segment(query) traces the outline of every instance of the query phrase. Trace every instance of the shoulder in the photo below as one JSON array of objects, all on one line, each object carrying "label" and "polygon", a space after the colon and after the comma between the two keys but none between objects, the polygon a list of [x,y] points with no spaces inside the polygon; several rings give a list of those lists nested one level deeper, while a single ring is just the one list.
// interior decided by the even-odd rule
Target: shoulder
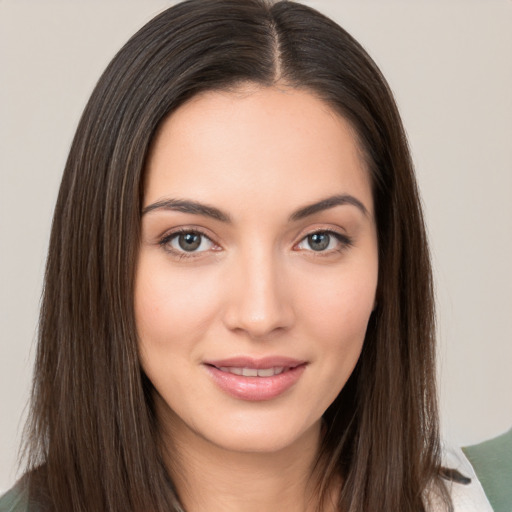
[{"label": "shoulder", "polygon": [[18,483],[16,486],[0,497],[0,512],[36,512],[30,509],[28,503],[28,497],[25,488]]},{"label": "shoulder", "polygon": [[[461,449],[457,448],[445,448],[443,456],[443,466],[457,471],[461,474],[470,479],[470,483],[465,483],[449,480],[444,481],[446,487],[451,497],[453,505],[454,512],[493,512],[492,508],[470,462],[465,456]],[[432,512],[443,510],[434,506]]]},{"label": "shoulder", "polygon": [[507,432],[495,438],[488,440],[476,445],[463,448],[464,453],[471,463],[492,505],[496,512],[507,511],[511,511],[512,497],[512,429]]},{"label": "shoulder", "polygon": [[32,492],[28,490],[31,488],[31,477],[39,471],[35,470],[22,476],[14,486],[6,493],[0,496],[0,512],[42,512],[43,508],[32,499]]}]

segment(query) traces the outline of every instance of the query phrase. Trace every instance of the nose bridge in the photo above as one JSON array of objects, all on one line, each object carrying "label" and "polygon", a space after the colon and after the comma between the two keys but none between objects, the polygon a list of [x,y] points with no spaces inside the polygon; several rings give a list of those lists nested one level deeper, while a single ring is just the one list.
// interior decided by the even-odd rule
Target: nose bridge
[{"label": "nose bridge", "polygon": [[232,291],[226,317],[228,325],[231,329],[246,331],[250,336],[261,337],[269,334],[273,331],[289,327],[293,319],[292,306],[286,295],[286,279],[279,256],[272,248],[264,244],[251,244],[250,250],[240,251],[232,277]]}]

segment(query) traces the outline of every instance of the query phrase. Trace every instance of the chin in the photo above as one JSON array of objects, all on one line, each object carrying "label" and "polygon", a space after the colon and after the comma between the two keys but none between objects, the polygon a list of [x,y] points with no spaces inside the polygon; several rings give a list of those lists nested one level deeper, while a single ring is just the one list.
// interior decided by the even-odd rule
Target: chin
[{"label": "chin", "polygon": [[258,420],[252,421],[245,419],[231,420],[222,425],[209,424],[206,436],[199,431],[195,432],[206,441],[220,449],[231,452],[268,454],[281,452],[292,448],[296,445],[304,446],[304,438],[310,437],[313,447],[319,438],[321,419],[310,425],[302,423],[296,424],[281,420],[275,422]]}]

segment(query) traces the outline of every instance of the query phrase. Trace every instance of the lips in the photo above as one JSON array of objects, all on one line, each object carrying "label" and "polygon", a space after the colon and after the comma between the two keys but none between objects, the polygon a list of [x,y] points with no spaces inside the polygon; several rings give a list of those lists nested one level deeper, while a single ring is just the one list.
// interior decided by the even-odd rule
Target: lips
[{"label": "lips", "polygon": [[203,363],[216,385],[224,392],[238,399],[250,401],[262,401],[277,398],[293,386],[300,378],[307,365],[307,362],[278,356],[259,359],[245,357],[211,361]]},{"label": "lips", "polygon": [[234,367],[220,367],[219,369],[224,372],[228,372],[236,375],[248,377],[269,377],[280,374],[284,371],[290,369],[283,367],[275,367],[258,369],[254,368]]}]

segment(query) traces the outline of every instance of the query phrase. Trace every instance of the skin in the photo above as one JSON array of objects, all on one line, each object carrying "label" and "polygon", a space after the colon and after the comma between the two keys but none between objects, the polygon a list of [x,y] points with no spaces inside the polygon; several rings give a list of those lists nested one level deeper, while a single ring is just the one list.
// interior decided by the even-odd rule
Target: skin
[{"label": "skin", "polygon": [[[155,139],[147,166],[141,246],[136,275],[135,307],[142,366],[155,388],[156,412],[166,446],[176,455],[166,461],[187,511],[305,511],[316,505],[308,484],[320,441],[322,415],[347,381],[360,355],[370,314],[374,306],[378,272],[377,240],[369,176],[350,125],[319,99],[308,92],[283,86],[266,88],[247,84],[235,91],[202,93],[183,105],[164,122]],[[304,361],[304,371],[292,386],[274,399],[256,401],[239,399],[223,391],[213,380],[204,362],[238,356],[262,357],[277,355]],[[227,222],[198,213],[178,211],[161,206],[168,199],[192,200],[218,209],[231,219]],[[313,214],[291,219],[295,211],[334,195],[349,195],[354,201],[321,209]],[[196,251],[184,251],[179,244],[179,230],[204,233],[205,237]],[[313,250],[308,234],[334,232],[325,250]]]}]

